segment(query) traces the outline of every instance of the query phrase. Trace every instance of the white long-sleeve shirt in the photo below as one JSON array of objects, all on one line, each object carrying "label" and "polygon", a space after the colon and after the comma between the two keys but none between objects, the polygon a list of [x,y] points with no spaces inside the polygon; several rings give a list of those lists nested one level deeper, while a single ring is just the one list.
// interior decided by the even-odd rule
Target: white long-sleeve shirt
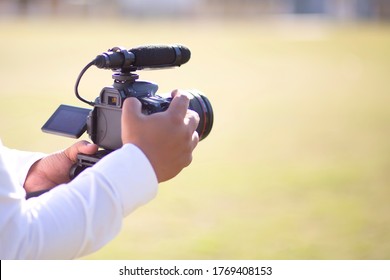
[{"label": "white long-sleeve shirt", "polygon": [[146,203],[155,197],[157,193],[157,179],[153,169],[147,158],[136,146],[128,144],[106,156],[91,168],[84,171],[68,184],[63,184],[40,196],[26,200],[23,186],[28,170],[35,161],[42,158],[42,154],[17,151],[6,148],[0,143],[0,259],[73,259],[89,254],[97,250],[113,239],[120,230],[123,218],[140,206]]}]

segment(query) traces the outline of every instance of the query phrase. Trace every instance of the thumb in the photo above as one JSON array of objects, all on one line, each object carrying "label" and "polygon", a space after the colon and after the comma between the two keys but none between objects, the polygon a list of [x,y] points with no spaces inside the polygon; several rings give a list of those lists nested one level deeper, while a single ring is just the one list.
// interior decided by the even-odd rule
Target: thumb
[{"label": "thumb", "polygon": [[77,160],[77,154],[81,153],[90,155],[96,153],[98,150],[98,146],[94,144],[92,144],[87,141],[83,140],[84,141],[80,141],[74,144],[70,147],[65,150],[64,149],[64,153],[68,158],[70,160],[73,162],[76,162]]}]

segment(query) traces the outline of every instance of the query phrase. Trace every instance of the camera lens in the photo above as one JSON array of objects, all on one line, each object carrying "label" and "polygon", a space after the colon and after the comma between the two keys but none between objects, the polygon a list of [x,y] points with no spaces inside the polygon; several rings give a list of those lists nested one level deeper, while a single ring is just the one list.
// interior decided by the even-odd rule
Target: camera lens
[{"label": "camera lens", "polygon": [[200,120],[198,126],[196,130],[199,136],[199,140],[202,140],[207,137],[211,130],[213,125],[213,112],[211,104],[207,98],[198,91],[194,90],[187,90],[188,95],[187,95],[190,99],[189,109],[190,109],[198,113]]}]

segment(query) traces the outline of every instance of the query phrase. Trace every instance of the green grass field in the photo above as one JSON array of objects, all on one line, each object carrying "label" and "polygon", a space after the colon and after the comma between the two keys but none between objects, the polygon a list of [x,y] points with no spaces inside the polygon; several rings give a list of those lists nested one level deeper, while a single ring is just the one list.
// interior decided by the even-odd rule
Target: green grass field
[{"label": "green grass field", "polygon": [[[39,129],[60,103],[83,106],[73,95],[74,82],[82,67],[98,54],[116,45],[129,47],[154,43],[182,43],[192,50],[191,62],[177,69],[140,72],[141,78],[160,84],[160,93],[176,88],[198,88],[208,96],[214,107],[215,121],[213,130],[208,138],[200,143],[194,154],[193,164],[172,181],[162,184],[157,199],[126,218],[121,234],[105,248],[86,258],[91,259],[390,259],[390,26],[369,24],[339,25],[312,22],[258,21],[253,22],[207,21],[140,21],[48,20],[16,20],[0,21],[0,75],[1,79],[0,134],[5,145],[19,149],[52,152],[69,146],[74,140],[42,133]],[[81,85],[81,95],[93,100],[104,86],[112,84],[110,71],[94,69],[87,73]]]}]

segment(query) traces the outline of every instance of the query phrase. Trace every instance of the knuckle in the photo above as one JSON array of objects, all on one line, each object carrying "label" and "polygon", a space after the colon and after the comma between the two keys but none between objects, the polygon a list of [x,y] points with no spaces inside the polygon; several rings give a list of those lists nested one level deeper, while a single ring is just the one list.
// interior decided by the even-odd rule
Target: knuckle
[{"label": "knuckle", "polygon": [[183,100],[183,101],[188,102],[190,101],[190,98],[186,95],[188,94],[183,94],[183,93],[180,95]]},{"label": "knuckle", "polygon": [[196,146],[199,142],[199,135],[197,131],[195,131],[192,136],[192,140],[194,143],[195,148]]},{"label": "knuckle", "polygon": [[173,92],[175,92],[175,96],[173,97],[178,98],[179,98],[183,100],[189,100],[189,98],[185,91],[177,89]]},{"label": "knuckle", "polygon": [[198,122],[199,122],[200,118],[199,114],[195,111],[193,110],[188,110],[188,117]]},{"label": "knuckle", "polygon": [[190,110],[188,110],[187,115],[188,121],[194,125],[195,127],[199,124],[200,120],[200,117],[198,113],[194,111]]},{"label": "knuckle", "polygon": [[184,134],[185,140],[188,144],[191,140],[192,141],[193,132],[192,129],[187,128]]},{"label": "knuckle", "polygon": [[200,119],[200,117],[198,113],[196,111],[194,116],[197,124],[199,123]]},{"label": "knuckle", "polygon": [[186,167],[190,165],[192,161],[193,157],[192,158],[192,153],[191,153],[186,157],[185,158],[185,159],[183,163],[183,166]]},{"label": "knuckle", "polygon": [[188,96],[184,94],[181,94],[176,97],[178,99],[178,103],[181,104],[179,105],[187,109],[189,105],[190,101],[190,100]]}]

